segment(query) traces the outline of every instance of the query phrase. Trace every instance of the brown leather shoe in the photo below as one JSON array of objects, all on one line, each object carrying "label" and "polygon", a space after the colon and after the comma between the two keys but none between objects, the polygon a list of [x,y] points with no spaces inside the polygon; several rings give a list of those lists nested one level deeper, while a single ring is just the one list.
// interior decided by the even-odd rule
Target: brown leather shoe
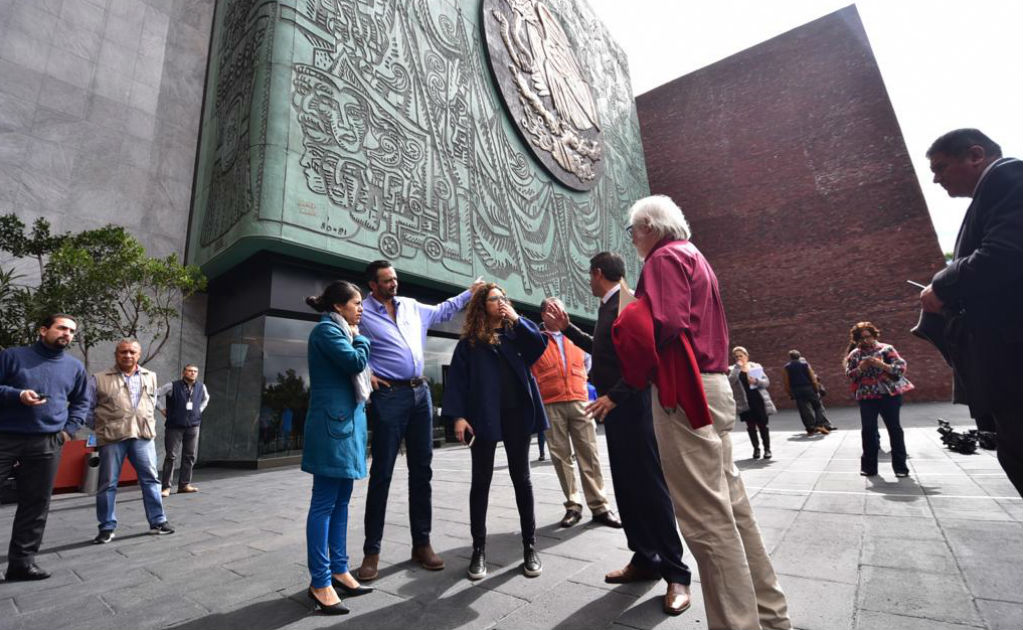
[{"label": "brown leather shoe", "polygon": [[613,584],[622,584],[645,581],[652,581],[660,579],[659,575],[653,572],[638,568],[629,563],[622,569],[615,570],[606,574],[604,579],[606,583]]},{"label": "brown leather shoe", "polygon": [[190,484],[187,484],[183,486],[179,486],[178,493],[195,493],[200,491],[197,487]]},{"label": "brown leather shoe", "polygon": [[621,521],[613,511],[608,510],[600,514],[594,515],[593,520],[598,523],[613,528],[623,528]]},{"label": "brown leather shoe", "polygon": [[356,572],[356,576],[358,580],[368,582],[377,579],[378,575],[379,554],[366,554],[361,565]]},{"label": "brown leather shoe", "polygon": [[690,586],[677,583],[669,583],[664,598],[663,609],[666,614],[671,615],[678,615],[686,611],[691,605]]},{"label": "brown leather shoe", "polygon": [[163,488],[161,491],[161,497],[169,497],[171,493],[171,489],[169,487],[167,488]]},{"label": "brown leather shoe", "polygon": [[569,508],[559,524],[563,528],[570,527],[578,523],[581,519],[582,515],[580,510]]},{"label": "brown leather shoe", "polygon": [[821,425],[817,426],[816,430],[820,433],[824,435],[828,435],[830,432],[825,426]]},{"label": "brown leather shoe", "polygon": [[412,552],[411,559],[415,562],[419,563],[422,567],[428,570],[435,571],[444,569],[445,565],[444,561],[440,556],[435,553],[430,544],[414,546]]}]

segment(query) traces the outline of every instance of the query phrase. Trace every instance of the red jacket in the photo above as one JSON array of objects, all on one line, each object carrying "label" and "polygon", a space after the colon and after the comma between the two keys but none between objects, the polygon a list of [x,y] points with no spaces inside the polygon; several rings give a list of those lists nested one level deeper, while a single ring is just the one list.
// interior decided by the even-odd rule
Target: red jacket
[{"label": "red jacket", "polygon": [[685,334],[681,334],[658,349],[654,334],[654,322],[648,298],[643,297],[628,305],[619,316],[612,327],[612,338],[622,369],[622,376],[626,383],[635,389],[642,389],[653,383],[657,386],[659,402],[664,409],[682,408],[694,430],[712,424],[707,401],[698,365],[692,347]]}]

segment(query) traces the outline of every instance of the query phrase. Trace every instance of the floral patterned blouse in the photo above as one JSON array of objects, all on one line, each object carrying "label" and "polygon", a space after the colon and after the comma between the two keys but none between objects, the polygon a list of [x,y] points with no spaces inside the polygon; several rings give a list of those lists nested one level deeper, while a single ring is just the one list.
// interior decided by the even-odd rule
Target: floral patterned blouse
[{"label": "floral patterned blouse", "polygon": [[[849,353],[845,360],[846,374],[851,380],[851,390],[856,400],[880,398],[884,396],[896,396],[914,389],[912,383],[905,378],[906,362],[891,345],[876,343],[873,348],[866,350],[857,347]],[[881,359],[886,365],[886,370],[873,366],[861,371],[858,366],[861,360],[872,357]]]}]

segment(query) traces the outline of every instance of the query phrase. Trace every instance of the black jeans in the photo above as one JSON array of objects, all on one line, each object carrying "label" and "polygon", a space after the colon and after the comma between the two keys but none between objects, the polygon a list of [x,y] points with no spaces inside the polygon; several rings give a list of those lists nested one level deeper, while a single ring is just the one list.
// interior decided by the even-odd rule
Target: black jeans
[{"label": "black jeans", "polygon": [[903,430],[899,418],[902,395],[885,395],[878,399],[863,399],[858,401],[861,418],[861,440],[862,444],[861,471],[872,475],[877,473],[879,444],[878,433],[878,414],[883,420],[887,429],[891,446],[891,454],[892,466],[895,473],[908,473],[907,457]]},{"label": "black jeans", "polygon": [[191,483],[193,469],[196,458],[200,429],[199,425],[189,427],[173,427],[169,426],[165,428],[165,458],[162,473],[162,488],[166,489],[171,487],[174,466],[177,458],[177,450],[181,450],[181,461],[178,485],[182,487]]},{"label": "black jeans", "polygon": [[683,546],[678,531],[669,492],[663,476],[651,413],[651,393],[649,388],[624,400],[607,414],[604,423],[610,468],[617,505],[629,549],[634,552],[630,563],[639,569],[659,573],[669,583],[691,584],[691,572],[682,560]]},{"label": "black jeans", "polygon": [[[508,462],[508,470],[514,489],[524,545],[535,545],[535,520],[534,499],[529,467],[531,436],[521,428],[522,409],[501,410],[502,437]],[[496,442],[487,442],[477,439],[471,448],[471,452],[470,527],[474,548],[484,548],[486,536],[486,520],[491,482],[493,477]]]},{"label": "black jeans", "polygon": [[14,518],[8,554],[8,566],[27,566],[33,563],[43,538],[53,487],[60,461],[61,451],[64,441],[60,433],[42,434],[24,434],[4,432],[0,434],[0,479],[7,479],[17,461],[19,465],[16,470],[18,504]]},{"label": "black jeans", "polygon": [[818,426],[828,426],[829,422],[825,415],[823,407],[820,401],[819,395],[812,387],[806,386],[793,387],[793,395],[804,426],[808,431]]}]

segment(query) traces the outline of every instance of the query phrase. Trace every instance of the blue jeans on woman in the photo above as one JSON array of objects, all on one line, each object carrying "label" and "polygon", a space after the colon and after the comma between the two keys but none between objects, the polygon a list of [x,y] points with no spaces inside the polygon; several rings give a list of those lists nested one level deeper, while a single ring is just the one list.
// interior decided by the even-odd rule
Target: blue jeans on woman
[{"label": "blue jeans on woman", "polygon": [[348,572],[347,531],[349,503],[353,489],[353,480],[314,475],[311,502],[307,518],[307,562],[311,578],[311,585],[315,588],[323,588],[331,584],[331,574],[342,574]]},{"label": "blue jeans on woman", "polygon": [[908,473],[907,456],[903,432],[899,418],[902,395],[886,395],[876,399],[862,399],[858,401],[861,418],[861,439],[862,443],[861,472],[871,475],[877,475],[879,446],[878,415],[880,415],[887,429],[891,446],[891,459],[894,472],[898,474]]}]

